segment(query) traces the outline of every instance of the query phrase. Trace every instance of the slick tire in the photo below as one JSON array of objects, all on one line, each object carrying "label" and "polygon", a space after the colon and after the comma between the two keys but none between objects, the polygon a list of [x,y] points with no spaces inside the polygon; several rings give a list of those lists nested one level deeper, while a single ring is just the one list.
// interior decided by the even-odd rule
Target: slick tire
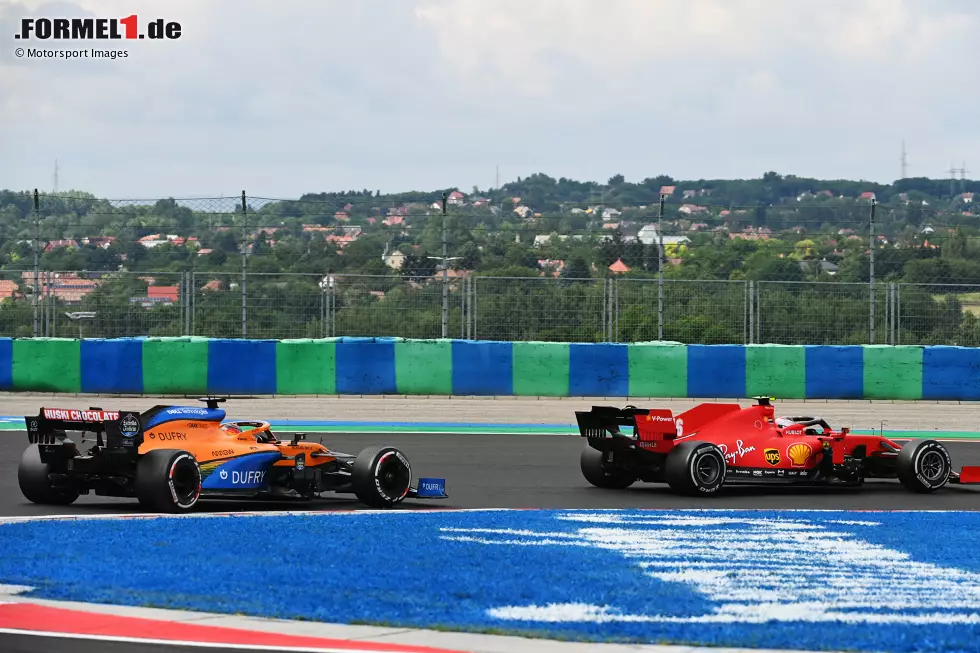
[{"label": "slick tire", "polygon": [[69,505],[76,501],[79,495],[78,491],[70,487],[53,487],[48,475],[53,472],[51,466],[42,462],[38,445],[33,443],[26,449],[21,458],[18,469],[18,482],[23,495],[31,502],[44,505]]},{"label": "slick tire", "polygon": [[193,455],[185,451],[177,450],[152,450],[142,456],[138,463],[135,487],[140,507],[149,512],[160,513],[188,513],[197,505],[201,493],[202,476],[199,464]]},{"label": "slick tire", "polygon": [[624,489],[634,484],[637,479],[619,468],[607,466],[603,462],[603,453],[586,444],[580,458],[580,465],[583,476],[589,483],[598,488],[607,489]]},{"label": "slick tire", "polygon": [[931,493],[946,485],[952,472],[952,461],[947,449],[939,442],[932,440],[925,440],[919,441],[911,440],[904,445],[897,456],[897,474],[900,481],[907,489],[917,493]]},{"label": "slick tire", "polygon": [[689,496],[706,496],[715,494],[725,482],[727,466],[724,454],[718,446],[707,442],[689,441],[680,444],[669,452],[666,462],[666,479],[669,486],[674,492]]},{"label": "slick tire", "polygon": [[403,500],[408,493],[412,480],[412,469],[407,457],[395,447],[373,447],[361,451],[355,459],[351,476],[351,482],[355,494],[360,501],[370,507],[378,509],[390,508]]}]

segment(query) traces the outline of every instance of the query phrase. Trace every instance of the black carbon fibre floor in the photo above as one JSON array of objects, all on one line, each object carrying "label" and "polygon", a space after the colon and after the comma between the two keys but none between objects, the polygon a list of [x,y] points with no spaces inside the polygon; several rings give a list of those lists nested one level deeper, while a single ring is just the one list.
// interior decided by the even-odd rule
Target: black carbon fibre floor
[{"label": "black carbon fibre floor", "polygon": [[[909,492],[895,481],[867,482],[863,488],[846,490],[810,488],[735,487],[709,499],[674,496],[664,485],[639,484],[622,491],[600,490],[589,485],[580,474],[578,460],[583,441],[575,436],[521,435],[371,434],[360,433],[324,435],[324,442],[333,449],[353,453],[373,444],[391,444],[403,450],[412,462],[415,476],[446,477],[449,500],[405,502],[405,508],[683,508],[921,510],[980,510],[980,486],[949,486],[934,494],[920,495]],[[0,437],[0,516],[139,512],[135,500],[83,496],[69,508],[38,506],[24,500],[17,483],[17,464],[27,442],[24,432],[4,432]],[[362,505],[342,494],[334,498],[313,502],[201,502],[201,511],[225,511],[239,509],[356,509]],[[965,464],[980,465],[980,443],[946,442],[957,468]]]}]

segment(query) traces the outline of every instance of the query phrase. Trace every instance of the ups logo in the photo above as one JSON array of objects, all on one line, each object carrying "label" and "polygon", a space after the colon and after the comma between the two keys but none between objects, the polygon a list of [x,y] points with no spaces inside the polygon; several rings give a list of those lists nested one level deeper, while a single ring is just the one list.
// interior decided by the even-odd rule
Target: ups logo
[{"label": "ups logo", "polygon": [[779,451],[776,449],[764,449],[764,455],[765,459],[769,464],[774,466],[779,464],[781,457]]}]

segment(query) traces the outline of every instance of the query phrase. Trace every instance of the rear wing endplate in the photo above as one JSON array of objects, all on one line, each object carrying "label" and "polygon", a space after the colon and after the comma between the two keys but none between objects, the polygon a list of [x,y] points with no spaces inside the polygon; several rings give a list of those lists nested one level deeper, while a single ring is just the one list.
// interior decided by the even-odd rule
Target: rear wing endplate
[{"label": "rear wing endplate", "polygon": [[[647,415],[649,410],[632,407],[621,408],[610,406],[593,406],[590,411],[576,411],[575,415],[581,436],[589,439],[612,437],[633,437],[637,425],[635,415]],[[623,433],[620,427],[626,426],[634,429],[628,436]]]},{"label": "rear wing endplate", "polygon": [[105,449],[131,450],[135,452],[143,442],[144,430],[139,413],[134,411],[107,411],[97,408],[86,410],[50,408],[41,408],[37,416],[24,416],[29,443],[45,446],[58,445],[64,438],[67,431],[77,431],[97,434],[97,444],[103,446],[102,438],[105,436]]}]

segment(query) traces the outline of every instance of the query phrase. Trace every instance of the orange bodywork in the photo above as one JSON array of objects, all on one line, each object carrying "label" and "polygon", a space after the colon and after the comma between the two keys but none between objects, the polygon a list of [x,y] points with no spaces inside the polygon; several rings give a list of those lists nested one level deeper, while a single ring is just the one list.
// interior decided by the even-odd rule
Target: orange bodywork
[{"label": "orange bodywork", "polygon": [[305,467],[313,467],[335,461],[336,457],[323,444],[301,441],[297,442],[279,441],[273,432],[269,422],[220,422],[179,419],[166,422],[145,431],[143,442],[139,448],[139,453],[144,454],[155,449],[180,449],[191,453],[202,466],[245,455],[263,452],[280,452],[284,458],[273,465],[277,467],[294,467],[296,454],[305,454]]}]

